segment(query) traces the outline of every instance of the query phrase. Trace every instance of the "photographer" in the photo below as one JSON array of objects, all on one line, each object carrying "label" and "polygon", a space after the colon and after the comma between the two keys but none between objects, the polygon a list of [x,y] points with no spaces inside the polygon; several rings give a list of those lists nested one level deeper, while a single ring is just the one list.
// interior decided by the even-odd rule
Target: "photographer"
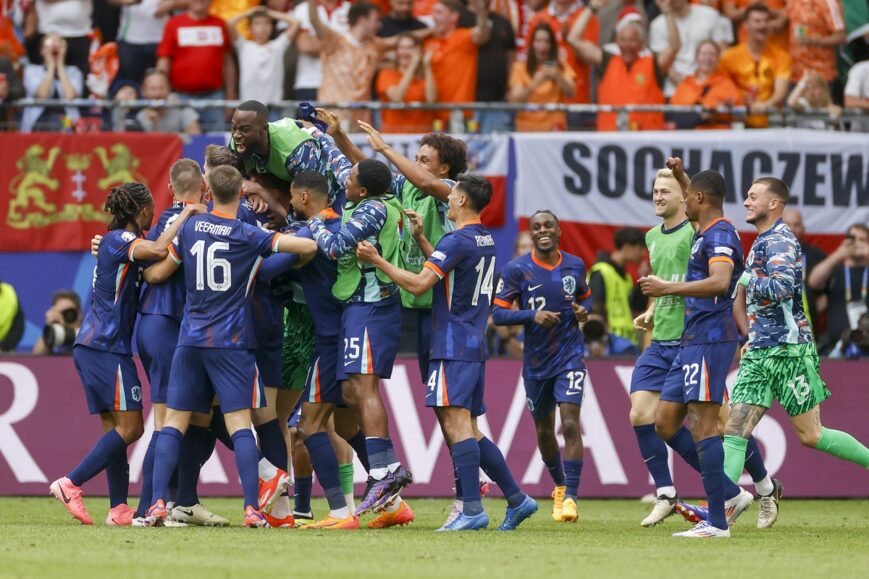
[{"label": "photographer", "polygon": [[71,355],[74,342],[82,321],[82,310],[80,297],[73,290],[59,290],[53,294],[51,307],[45,313],[45,324],[42,335],[35,344],[32,353],[38,355],[50,355],[54,354]]},{"label": "photographer", "polygon": [[600,314],[590,314],[587,321],[582,328],[585,339],[586,358],[601,358],[615,356],[637,356],[641,353],[638,346],[626,338],[609,332],[605,318]]},{"label": "photographer", "polygon": [[857,359],[869,357],[869,313],[864,313],[857,322],[857,329],[851,330],[847,330],[840,341],[830,355],[831,358],[836,358]]},{"label": "photographer", "polygon": [[819,344],[819,351],[823,354],[827,354],[848,329],[856,329],[858,320],[869,308],[869,229],[865,224],[859,223],[849,227],[843,242],[836,250],[813,269],[808,279],[808,285],[811,289],[824,292],[828,297],[828,325],[826,338]]}]

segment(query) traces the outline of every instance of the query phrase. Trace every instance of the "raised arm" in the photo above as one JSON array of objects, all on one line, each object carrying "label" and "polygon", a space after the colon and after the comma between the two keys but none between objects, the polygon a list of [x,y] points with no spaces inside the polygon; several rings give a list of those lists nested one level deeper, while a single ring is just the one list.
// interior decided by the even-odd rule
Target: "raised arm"
[{"label": "raised arm", "polygon": [[369,124],[362,121],[358,121],[359,126],[367,133],[369,143],[374,151],[380,153],[391,163],[414,185],[427,194],[439,200],[446,202],[451,189],[449,185],[416,163],[396,151],[386,143],[381,134]]},{"label": "raised arm", "polygon": [[606,0],[592,0],[589,4],[589,8],[583,11],[574,23],[566,38],[567,43],[571,46],[578,58],[585,63],[595,66],[599,66],[603,60],[603,52],[600,46],[595,42],[588,41],[583,38],[589,23],[592,17],[602,5],[606,4]]},{"label": "raised arm", "polygon": [[322,22],[319,15],[319,6],[316,0],[307,0],[309,20],[317,35],[322,44],[332,41],[330,38],[334,33],[330,27]]},{"label": "raised arm", "polygon": [[474,5],[476,13],[476,24],[471,33],[471,40],[478,46],[486,44],[490,40],[492,30],[489,18],[489,13],[487,4],[485,0],[470,0],[470,3]]},{"label": "raised arm", "polygon": [[357,164],[368,157],[351,141],[351,140],[340,124],[338,117],[332,112],[321,108],[317,108],[317,119],[327,124],[327,128],[326,132],[334,141],[336,147],[350,160],[352,164]]}]

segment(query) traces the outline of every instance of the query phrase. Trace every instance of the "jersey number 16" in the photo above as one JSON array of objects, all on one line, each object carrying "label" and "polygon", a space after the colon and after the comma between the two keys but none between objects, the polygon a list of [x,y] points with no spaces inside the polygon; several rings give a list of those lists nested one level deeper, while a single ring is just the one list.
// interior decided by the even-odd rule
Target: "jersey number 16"
[{"label": "jersey number 16", "polygon": [[[190,252],[196,259],[196,290],[204,290],[205,282],[212,291],[227,291],[231,286],[231,264],[227,259],[216,257],[216,252],[229,250],[229,243],[223,242],[213,242],[205,251],[205,240],[199,240],[191,247]],[[216,270],[221,270],[221,281],[217,281]]]}]

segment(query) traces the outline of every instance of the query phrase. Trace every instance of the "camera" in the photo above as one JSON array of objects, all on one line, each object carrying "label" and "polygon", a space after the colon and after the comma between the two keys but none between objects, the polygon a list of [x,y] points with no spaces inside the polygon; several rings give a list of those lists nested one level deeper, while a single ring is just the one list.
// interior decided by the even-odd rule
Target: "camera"
[{"label": "camera", "polygon": [[583,333],[587,341],[594,342],[602,340],[606,332],[605,324],[601,321],[596,319],[590,319],[583,325]]},{"label": "camera", "polygon": [[50,350],[56,347],[69,347],[73,346],[79,330],[79,328],[73,328],[63,324],[73,324],[78,318],[78,311],[74,308],[67,308],[61,311],[61,316],[64,323],[54,323],[46,325],[43,329],[43,341]]}]

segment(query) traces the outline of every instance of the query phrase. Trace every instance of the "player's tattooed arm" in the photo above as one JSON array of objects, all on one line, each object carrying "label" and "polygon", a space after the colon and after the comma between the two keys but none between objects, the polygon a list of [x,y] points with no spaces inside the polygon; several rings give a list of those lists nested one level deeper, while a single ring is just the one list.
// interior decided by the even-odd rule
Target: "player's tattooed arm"
[{"label": "player's tattooed arm", "polygon": [[725,435],[737,436],[747,439],[751,434],[767,410],[761,406],[737,403],[731,409],[729,418],[724,430]]},{"label": "player's tattooed arm", "polygon": [[410,232],[425,257],[427,258],[435,251],[429,240],[425,237],[423,229],[423,222],[421,216],[414,211],[408,209],[403,212],[408,216],[410,225]]},{"label": "player's tattooed arm", "polygon": [[357,245],[356,252],[357,260],[371,264],[382,271],[400,287],[416,296],[420,296],[433,287],[439,280],[438,276],[428,268],[424,267],[420,273],[413,273],[395,266],[380,256],[376,248],[367,241],[362,241]]}]

